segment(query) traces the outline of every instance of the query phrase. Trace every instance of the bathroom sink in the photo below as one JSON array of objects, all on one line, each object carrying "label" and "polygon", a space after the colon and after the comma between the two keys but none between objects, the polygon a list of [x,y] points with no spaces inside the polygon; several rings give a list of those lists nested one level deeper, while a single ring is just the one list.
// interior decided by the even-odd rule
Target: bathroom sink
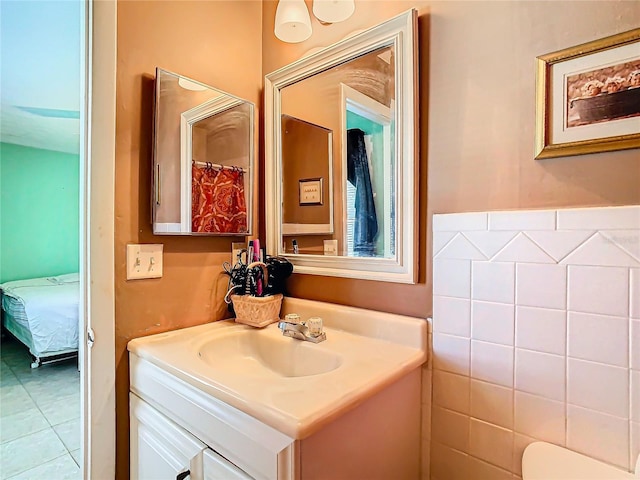
[{"label": "bathroom sink", "polygon": [[342,362],[342,357],[335,353],[324,350],[318,345],[307,342],[295,341],[290,338],[282,336],[277,330],[272,328],[260,330],[236,330],[210,339],[199,346],[198,357],[210,367],[231,369],[245,372],[250,371],[256,372],[263,368],[283,377],[301,377],[322,374],[339,368]]},{"label": "bathroom sink", "polygon": [[426,359],[426,322],[422,319],[298,299],[285,298],[280,316],[296,311],[303,318],[320,315],[324,321],[326,340],[316,344],[284,336],[275,323],[259,329],[228,320],[215,322],[135,339],[129,342],[132,390],[136,394],[135,385],[153,383],[151,371],[156,367],[196,389],[246,413],[292,438],[306,438],[347,411],[419,367]]}]

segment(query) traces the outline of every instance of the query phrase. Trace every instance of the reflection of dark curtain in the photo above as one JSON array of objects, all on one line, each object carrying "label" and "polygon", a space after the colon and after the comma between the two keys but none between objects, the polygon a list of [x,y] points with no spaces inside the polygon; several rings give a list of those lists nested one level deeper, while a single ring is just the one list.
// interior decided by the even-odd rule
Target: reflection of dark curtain
[{"label": "reflection of dark curtain", "polygon": [[350,129],[347,133],[347,177],[349,182],[356,187],[355,198],[354,251],[355,256],[375,256],[374,240],[378,231],[378,226],[368,162],[364,140],[364,132],[359,129]]}]

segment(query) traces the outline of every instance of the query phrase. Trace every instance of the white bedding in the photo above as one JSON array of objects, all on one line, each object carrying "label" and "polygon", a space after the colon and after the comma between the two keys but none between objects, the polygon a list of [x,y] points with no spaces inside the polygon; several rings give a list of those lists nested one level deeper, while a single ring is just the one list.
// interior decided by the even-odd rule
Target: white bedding
[{"label": "white bedding", "polygon": [[25,323],[32,336],[32,345],[29,345],[33,354],[39,356],[46,353],[78,349],[79,317],[79,280],[78,273],[57,276],[7,282],[0,285],[4,295],[12,298],[13,309],[18,305],[23,306],[25,315],[15,315],[15,312],[10,312],[18,322]]}]

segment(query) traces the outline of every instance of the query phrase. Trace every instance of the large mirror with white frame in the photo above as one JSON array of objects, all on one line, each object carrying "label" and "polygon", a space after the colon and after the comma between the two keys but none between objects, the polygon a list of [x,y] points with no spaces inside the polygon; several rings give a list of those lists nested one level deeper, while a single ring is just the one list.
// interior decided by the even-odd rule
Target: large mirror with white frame
[{"label": "large mirror with white frame", "polygon": [[265,183],[267,246],[269,255],[285,255],[295,266],[296,273],[336,276],[415,284],[417,267],[417,80],[417,11],[411,10],[379,25],[309,55],[266,76],[265,81]]},{"label": "large mirror with white frame", "polygon": [[254,105],[247,101],[192,79],[158,68],[156,73],[153,184],[153,230],[155,235],[226,235],[243,236],[251,233],[253,177],[254,137]]}]

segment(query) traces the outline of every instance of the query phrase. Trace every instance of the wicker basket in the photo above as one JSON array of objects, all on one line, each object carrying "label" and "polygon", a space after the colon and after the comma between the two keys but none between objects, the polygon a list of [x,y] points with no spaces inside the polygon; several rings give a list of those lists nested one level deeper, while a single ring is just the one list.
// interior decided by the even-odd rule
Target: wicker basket
[{"label": "wicker basket", "polygon": [[264,327],[279,320],[280,311],[283,295],[277,294],[272,296],[258,297],[247,295],[231,295],[231,298],[236,316],[235,322],[245,324],[255,327]]}]

